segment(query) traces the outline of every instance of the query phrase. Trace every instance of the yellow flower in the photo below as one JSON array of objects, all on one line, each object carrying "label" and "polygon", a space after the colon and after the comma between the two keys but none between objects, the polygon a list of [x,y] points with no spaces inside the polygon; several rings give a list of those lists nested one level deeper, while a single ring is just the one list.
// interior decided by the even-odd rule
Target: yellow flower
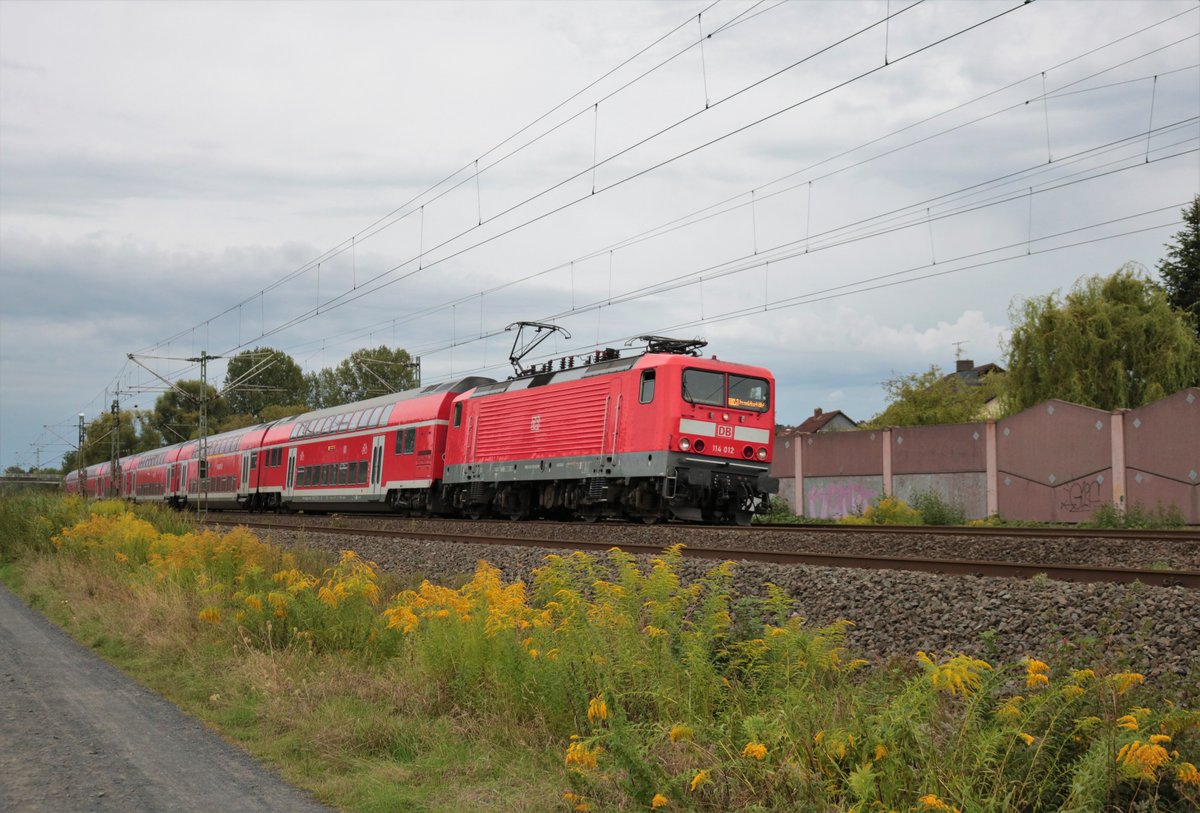
[{"label": "yellow flower", "polygon": [[689,741],[693,739],[693,730],[688,726],[684,724],[674,724],[671,729],[669,736],[672,743],[682,741]]},{"label": "yellow flower", "polygon": [[768,750],[764,743],[754,741],[750,741],[744,748],[742,752],[743,757],[752,758],[762,761],[765,757]]},{"label": "yellow flower", "polygon": [[221,617],[219,609],[214,607],[204,607],[198,614],[199,619],[215,625],[220,623]]},{"label": "yellow flower", "polygon": [[1048,675],[1049,667],[1045,662],[1032,658],[1027,658],[1026,663],[1027,674],[1026,679],[1027,688],[1034,688],[1040,686],[1049,685],[1049,680]]},{"label": "yellow flower", "polygon": [[708,770],[700,770],[692,779],[689,785],[689,789],[694,792],[703,785],[708,783],[710,775]]},{"label": "yellow flower", "polygon": [[117,562],[121,563],[125,563],[129,561],[128,556],[122,552],[119,551],[115,553],[115,558]]},{"label": "yellow flower", "polygon": [[1181,762],[1176,769],[1176,780],[1183,784],[1192,785],[1200,787],[1200,772],[1195,765],[1189,762]]},{"label": "yellow flower", "polygon": [[595,769],[597,765],[597,757],[602,753],[599,747],[590,748],[581,742],[577,741],[571,743],[567,750],[563,763],[568,766],[575,766],[583,770]]},{"label": "yellow flower", "polygon": [[1116,720],[1116,724],[1118,728],[1126,729],[1135,731],[1139,729],[1139,724],[1136,718],[1131,715],[1124,715]]},{"label": "yellow flower", "polygon": [[1017,736],[1025,742],[1026,746],[1032,746],[1036,739],[1031,735],[1027,733],[1021,732]]},{"label": "yellow flower", "polygon": [[1151,744],[1159,745],[1171,742],[1171,736],[1160,734],[1150,735],[1149,740]]},{"label": "yellow flower", "polygon": [[918,799],[918,804],[922,806],[921,809],[927,811],[945,811],[949,813],[960,813],[959,809],[950,805],[942,800],[934,794],[928,794]]},{"label": "yellow flower", "polygon": [[880,743],[875,746],[874,753],[874,760],[877,761],[881,760],[888,755],[888,750],[884,744]]},{"label": "yellow flower", "polygon": [[590,700],[587,713],[589,721],[594,722],[598,720],[605,720],[607,717],[607,708],[605,700],[602,694],[594,697]]},{"label": "yellow flower", "polygon": [[1065,696],[1073,698],[1083,695],[1085,691],[1082,687],[1075,685],[1070,685],[1063,687],[1062,692]]},{"label": "yellow flower", "polygon": [[[929,673],[935,689],[946,691],[953,695],[962,694],[970,697],[981,685],[981,672],[992,668],[987,662],[961,654],[955,656],[945,663],[934,665]],[[926,657],[922,662],[933,663]]]},{"label": "yellow flower", "polygon": [[668,806],[669,802],[668,798],[656,792],[651,801],[651,809],[657,809]]},{"label": "yellow flower", "polygon": [[652,625],[646,625],[644,631],[647,636],[653,638],[664,636],[668,634],[666,630]]},{"label": "yellow flower", "polygon": [[1112,675],[1110,679],[1113,683],[1114,689],[1117,695],[1122,695],[1137,685],[1141,685],[1144,681],[1144,676],[1138,673],[1120,673]]},{"label": "yellow flower", "polygon": [[1094,671],[1090,669],[1083,669],[1072,672],[1071,679],[1073,682],[1080,683],[1095,679],[1096,676]]},{"label": "yellow flower", "polygon": [[260,598],[256,595],[248,595],[244,601],[245,605],[256,612],[262,612],[262,603]]},{"label": "yellow flower", "polygon": [[1133,743],[1129,743],[1122,747],[1118,753],[1117,759],[1122,767],[1140,779],[1154,780],[1157,769],[1169,761],[1170,757],[1165,749],[1160,745],[1149,743],[1143,743],[1136,739]]},{"label": "yellow flower", "polygon": [[1021,717],[1021,711],[1020,704],[1025,698],[1019,695],[1011,698],[1004,703],[996,712],[996,716],[1005,719],[1011,720]]}]

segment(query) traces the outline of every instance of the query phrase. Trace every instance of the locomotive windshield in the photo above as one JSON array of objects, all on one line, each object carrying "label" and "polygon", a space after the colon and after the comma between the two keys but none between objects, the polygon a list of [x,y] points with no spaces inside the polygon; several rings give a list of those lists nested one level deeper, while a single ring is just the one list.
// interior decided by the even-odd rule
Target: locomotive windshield
[{"label": "locomotive windshield", "polygon": [[690,403],[764,412],[769,408],[769,384],[765,379],[749,377],[703,370],[689,369],[684,371],[682,381],[682,397]]}]

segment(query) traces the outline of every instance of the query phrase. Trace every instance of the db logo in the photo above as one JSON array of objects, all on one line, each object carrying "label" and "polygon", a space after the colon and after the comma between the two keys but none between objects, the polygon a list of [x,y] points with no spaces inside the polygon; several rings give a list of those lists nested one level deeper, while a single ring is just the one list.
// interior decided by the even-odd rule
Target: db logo
[{"label": "db logo", "polygon": [[730,438],[734,437],[734,429],[732,426],[724,425],[717,425],[717,437]]},{"label": "db logo", "polygon": [[535,415],[531,418],[530,427],[530,431],[535,432],[539,431],[540,427],[540,415]]}]

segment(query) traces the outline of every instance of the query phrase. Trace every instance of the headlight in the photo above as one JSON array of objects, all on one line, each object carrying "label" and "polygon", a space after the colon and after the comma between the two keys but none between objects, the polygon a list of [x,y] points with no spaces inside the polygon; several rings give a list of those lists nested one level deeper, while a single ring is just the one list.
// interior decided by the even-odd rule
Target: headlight
[{"label": "headlight", "polygon": [[765,461],[768,456],[768,452],[765,447],[759,449],[757,453],[758,460]]},{"label": "headlight", "polygon": [[691,446],[691,441],[685,437],[680,439],[679,443],[679,447],[682,451],[686,452],[690,450]]}]

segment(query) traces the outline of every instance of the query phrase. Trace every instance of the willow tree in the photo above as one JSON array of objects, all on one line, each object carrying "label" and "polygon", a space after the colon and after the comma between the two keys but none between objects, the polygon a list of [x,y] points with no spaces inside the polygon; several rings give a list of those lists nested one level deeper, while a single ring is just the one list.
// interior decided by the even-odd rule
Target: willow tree
[{"label": "willow tree", "polygon": [[1129,263],[1110,276],[1081,278],[1064,298],[1056,294],[1028,299],[1014,305],[1010,314],[1014,330],[1007,347],[1006,397],[1009,408],[1019,410],[1053,397],[1102,409],[1134,408],[1200,382],[1200,347],[1186,317],[1169,305],[1165,293],[1142,275],[1138,266]]}]

